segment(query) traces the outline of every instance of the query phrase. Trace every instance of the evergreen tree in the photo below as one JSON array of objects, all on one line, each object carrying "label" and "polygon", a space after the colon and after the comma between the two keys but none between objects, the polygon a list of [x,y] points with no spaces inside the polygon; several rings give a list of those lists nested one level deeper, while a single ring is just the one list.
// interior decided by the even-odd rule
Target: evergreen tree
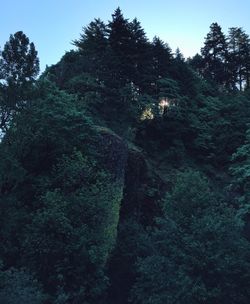
[{"label": "evergreen tree", "polygon": [[106,49],[107,43],[107,31],[105,23],[98,18],[99,19],[94,19],[89,25],[83,28],[83,33],[80,34],[80,38],[78,40],[74,40],[73,43],[76,47],[77,46],[80,51],[85,52],[89,51],[90,52],[101,52]]},{"label": "evergreen tree", "polygon": [[114,74],[118,76],[119,79],[121,79],[120,84],[121,87],[126,84],[131,82],[135,85],[141,85],[143,82],[144,74],[146,74],[147,66],[149,62],[148,54],[149,48],[149,44],[145,33],[139,21],[135,18],[130,22],[126,19],[124,17],[120,9],[121,8],[117,8],[112,16],[112,21],[108,24],[109,30],[109,40],[110,46],[114,56],[113,61],[116,60],[116,65],[113,66]]},{"label": "evergreen tree", "polygon": [[227,76],[227,48],[225,35],[224,35],[220,26],[216,23],[212,23],[210,27],[210,31],[207,35],[205,39],[204,47],[200,50],[203,58],[204,72],[204,77],[217,83],[221,85],[226,85],[227,81],[228,81]]},{"label": "evergreen tree", "polygon": [[242,92],[245,83],[248,88],[249,84],[249,73],[250,73],[249,69],[250,55],[250,40],[248,35],[240,28],[230,28],[228,38],[228,59],[229,63],[230,85],[233,90],[237,89],[237,85]]},{"label": "evergreen tree", "polygon": [[193,98],[197,93],[196,83],[198,82],[197,77],[194,72],[188,64],[187,64],[183,55],[180,51],[178,47],[174,55],[174,58],[171,70],[170,69],[171,76],[174,80],[178,82],[181,89],[182,94]]},{"label": "evergreen tree", "polygon": [[130,43],[130,31],[128,19],[125,19],[120,8],[118,7],[112,15],[112,21],[109,22],[109,40],[111,47],[114,51],[116,55],[117,55],[121,58],[123,54],[126,54],[128,47]]},{"label": "evergreen tree", "polygon": [[0,128],[5,131],[13,115],[27,100],[31,86],[39,72],[39,62],[34,44],[29,42],[29,38],[21,31],[11,35],[9,41],[5,45],[0,58],[0,66],[1,94],[0,103],[1,115]]},{"label": "evergreen tree", "polygon": [[131,36],[130,49],[129,53],[127,55],[131,58],[128,58],[132,65],[132,69],[130,77],[132,82],[136,85],[143,91],[143,88],[145,88],[148,77],[150,61],[150,45],[147,38],[145,33],[139,21],[135,18],[129,23],[129,27],[131,32]]},{"label": "evergreen tree", "polygon": [[38,74],[39,70],[39,61],[37,57],[37,52],[35,49],[34,43],[30,43],[28,38],[21,30],[13,35],[11,35],[9,41],[5,45],[3,50],[1,53],[1,59],[0,63],[1,79],[4,79],[8,85],[16,85],[20,86],[25,84],[27,82],[32,82]]},{"label": "evergreen tree", "polygon": [[152,47],[152,54],[151,54],[153,62],[153,74],[156,78],[156,79],[160,78],[165,77],[168,75],[169,71],[169,67],[171,63],[172,56],[171,49],[168,45],[168,44],[163,42],[159,37],[155,37],[153,38]]},{"label": "evergreen tree", "polygon": [[95,20],[91,22],[88,26],[83,28],[83,32],[78,40],[74,40],[73,44],[78,47],[78,49],[82,58],[82,73],[84,71],[90,73],[95,74],[98,78],[103,78],[108,71],[105,60],[106,58],[108,45],[107,28],[104,22],[99,19],[95,19]]},{"label": "evergreen tree", "polygon": [[188,63],[198,74],[198,75],[202,77],[203,75],[203,60],[201,55],[197,53],[194,57],[190,58],[189,57],[187,61]]},{"label": "evergreen tree", "polygon": [[129,55],[131,55],[131,33],[130,26],[128,20],[124,18],[120,8],[118,7],[112,15],[112,21],[110,21],[108,25],[109,31],[109,42],[111,49],[113,53],[113,83],[117,82],[118,87],[122,87],[130,81],[129,77],[131,76],[133,69],[133,64],[129,60]]}]

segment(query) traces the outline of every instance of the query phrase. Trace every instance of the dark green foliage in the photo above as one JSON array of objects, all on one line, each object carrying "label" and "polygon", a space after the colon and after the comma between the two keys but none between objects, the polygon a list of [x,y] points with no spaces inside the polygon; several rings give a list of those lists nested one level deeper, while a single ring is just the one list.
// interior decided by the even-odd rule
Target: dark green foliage
[{"label": "dark green foliage", "polygon": [[242,28],[232,27],[234,28],[229,28],[229,32],[227,36],[224,35],[221,28],[217,23],[213,23],[210,27],[210,31],[207,35],[204,46],[201,50],[201,56],[197,53],[192,59],[188,60],[192,67],[198,72],[201,77],[203,77],[214,85],[219,85],[220,88],[225,88],[230,91],[244,90],[244,88],[249,88],[249,53],[250,49],[249,44],[249,37]]},{"label": "dark green foliage", "polygon": [[204,74],[207,78],[216,82],[220,84],[225,84],[227,80],[226,70],[225,66],[227,58],[227,48],[225,35],[223,33],[221,27],[217,23],[213,23],[210,27],[210,31],[207,35],[203,48],[201,49],[201,53],[203,57],[204,65]]},{"label": "dark green foliage", "polygon": [[231,79],[230,83],[232,90],[236,90],[238,86],[241,92],[243,90],[244,84],[248,87],[249,85],[249,72],[250,50],[250,40],[248,35],[240,28],[229,28],[228,47],[228,68],[231,75]]},{"label": "dark green foliage", "polygon": [[[77,104],[77,100],[69,95],[59,91],[47,82],[41,85],[41,98],[32,103],[15,118],[15,126],[7,132],[1,145],[1,176],[0,186],[2,248],[0,253],[5,266],[13,265],[17,267],[24,266],[36,274],[43,287],[55,300],[58,294],[63,292],[72,303],[98,298],[106,285],[106,280],[103,273],[104,267],[110,252],[114,245],[122,190],[120,183],[111,181],[111,173],[104,171],[101,156],[93,150],[98,141],[98,135],[88,118]],[[42,89],[46,84],[47,90]]]},{"label": "dark green foliage", "polygon": [[197,53],[194,57],[190,58],[188,58],[188,62],[191,67],[192,65],[192,68],[200,75],[198,76],[203,76],[203,60],[201,55]]},{"label": "dark green foliage", "polygon": [[249,199],[250,191],[249,178],[250,174],[249,170],[250,150],[249,141],[250,137],[249,128],[246,132],[246,138],[244,144],[240,146],[237,150],[232,156],[232,164],[230,168],[230,173],[232,174],[233,178],[231,187],[238,193],[238,199],[241,206],[245,208],[245,207],[249,205]]},{"label": "dark green foliage", "polygon": [[194,143],[194,147],[198,148],[200,155],[204,158],[209,159],[216,165],[220,167],[224,166],[229,163],[232,153],[244,142],[244,133],[249,122],[249,100],[243,96],[234,97],[230,96],[225,97],[213,97],[201,98],[201,107],[197,110],[197,114],[192,121],[192,123],[197,133]]},{"label": "dark green foliage", "polygon": [[33,43],[30,43],[28,38],[21,30],[13,35],[11,35],[9,40],[5,45],[0,57],[0,78],[1,82],[0,89],[0,109],[1,113],[0,122],[0,128],[5,131],[13,115],[27,102],[27,98],[30,96],[31,86],[39,72],[39,61],[37,57],[37,52]]},{"label": "dark green foliage", "polygon": [[17,304],[21,303],[34,304],[40,304],[45,303],[46,297],[42,292],[41,287],[38,283],[33,277],[33,276],[23,269],[19,270],[12,268],[5,271],[0,271],[0,302],[6,304]]},{"label": "dark green foliage", "polygon": [[1,53],[1,79],[4,79],[10,86],[11,84],[22,85],[28,81],[33,81],[38,74],[39,70],[39,61],[37,57],[37,52],[33,43],[30,43],[28,38],[21,30],[13,35],[11,35],[9,41],[5,45],[3,50]]},{"label": "dark green foliage", "polygon": [[[107,30],[105,24],[99,19],[95,19],[95,20],[91,22],[88,26],[83,29],[84,33],[80,35],[80,39],[74,41],[74,45],[78,47],[81,51],[86,52],[90,51],[90,55],[93,50],[102,53],[104,49],[105,50],[107,43]],[[98,58],[93,58],[96,59]]]},{"label": "dark green foliage", "polygon": [[241,236],[241,225],[233,209],[218,204],[211,193],[206,180],[196,172],[188,171],[178,176],[173,189],[168,195],[164,202],[165,217],[159,221],[157,226],[150,235],[150,242],[152,249],[148,256],[138,260],[138,276],[132,292],[133,303],[184,303],[188,302],[193,303],[248,303],[249,293],[248,287],[250,278],[248,270],[250,249],[249,243]]},{"label": "dark green foliage", "polygon": [[119,225],[117,242],[116,247],[110,260],[109,265],[108,272],[110,280],[110,286],[108,292],[108,298],[111,303],[128,303],[128,299],[130,294],[130,291],[135,281],[136,277],[135,265],[136,261],[136,257],[143,255],[147,252],[147,235],[144,230],[142,225],[133,217],[129,219],[124,221],[121,220]]},{"label": "dark green foliage", "polygon": [[66,53],[58,63],[47,68],[37,82],[38,66],[37,53],[34,46],[22,32],[15,33],[2,49],[0,65],[0,126],[2,130],[0,146],[0,303],[77,304],[129,303],[138,304],[192,303],[197,304],[244,304],[249,302],[250,267],[249,150],[250,98],[249,89],[249,36],[240,28],[231,28],[226,38],[217,22],[212,24],[201,53],[186,61],[179,49],[173,54],[167,43],[156,37],[149,41],[139,21],[126,19],[118,7],[108,24],[96,18],[86,26],[74,44],[77,48]]},{"label": "dark green foliage", "polygon": [[182,95],[187,96],[191,98],[193,98],[198,95],[199,90],[198,85],[199,87],[199,80],[192,69],[187,64],[185,61],[183,56],[178,49],[177,49],[171,70],[170,69],[170,74],[173,79],[178,82]]},{"label": "dark green foliage", "polygon": [[158,37],[154,37],[153,39],[152,46],[152,54],[153,64],[152,69],[153,67],[153,73],[156,78],[157,79],[162,77],[166,77],[167,74],[168,76],[169,68],[172,56],[170,47],[165,43]]}]

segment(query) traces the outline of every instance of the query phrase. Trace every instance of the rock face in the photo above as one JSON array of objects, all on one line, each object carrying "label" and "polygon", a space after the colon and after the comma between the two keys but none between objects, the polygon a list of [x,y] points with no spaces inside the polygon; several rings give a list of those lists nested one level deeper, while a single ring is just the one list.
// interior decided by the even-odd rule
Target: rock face
[{"label": "rock face", "polygon": [[127,159],[128,149],[127,145],[123,139],[109,129],[101,127],[96,127],[97,131],[99,135],[98,142],[96,147],[102,158],[102,162],[105,170],[106,170],[110,173],[112,178],[115,183],[122,185],[124,184],[124,178]]},{"label": "rock face", "polygon": [[125,180],[125,188],[123,202],[121,211],[123,216],[130,215],[139,215],[141,211],[141,205],[145,196],[145,189],[148,181],[147,166],[144,158],[141,152],[134,147],[130,147],[128,154],[128,160],[126,165]]},{"label": "rock face", "polygon": [[134,217],[143,224],[148,225],[154,221],[154,217],[160,215],[160,210],[158,202],[166,185],[162,180],[155,172],[143,153],[135,146],[131,144],[127,144],[122,138],[109,129],[101,127],[96,127],[97,135],[97,141],[95,144],[96,151],[101,161],[101,165],[104,170],[110,174],[112,185],[109,185],[108,191],[112,202],[109,215],[111,220],[109,228],[109,235],[112,235],[113,242],[112,246],[115,246],[116,235],[118,224],[124,220]]},{"label": "rock face", "polygon": [[124,194],[121,209],[121,218],[125,218],[133,216],[136,216],[138,220],[144,222],[142,223],[148,224],[152,221],[155,215],[157,215],[159,210],[158,203],[159,196],[164,184],[162,180],[157,176],[151,168],[142,152],[134,146],[130,146],[128,150],[128,157],[125,172],[125,181]]},{"label": "rock face", "polygon": [[97,155],[96,159],[100,163],[101,169],[105,171],[108,175],[98,196],[102,203],[106,205],[108,212],[104,214],[106,225],[102,229],[102,238],[103,244],[102,249],[105,254],[105,261],[106,261],[115,245],[117,236],[117,230],[120,217],[120,210],[123,197],[125,180],[125,171],[126,167],[128,150],[127,145],[124,140],[107,128],[99,127],[95,127],[97,132],[97,136],[94,143]]}]

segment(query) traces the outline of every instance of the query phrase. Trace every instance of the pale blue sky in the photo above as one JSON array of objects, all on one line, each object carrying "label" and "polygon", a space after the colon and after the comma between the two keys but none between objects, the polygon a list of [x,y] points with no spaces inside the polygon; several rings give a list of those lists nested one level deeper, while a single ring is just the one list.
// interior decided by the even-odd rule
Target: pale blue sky
[{"label": "pale blue sky", "polygon": [[132,19],[137,16],[150,39],[155,35],[159,36],[163,40],[169,43],[170,47],[174,50],[178,47],[186,57],[191,56],[200,51],[207,33],[212,22],[218,22],[226,33],[229,27],[242,27],[250,35],[250,0],[209,0],[205,1],[191,0],[87,0],[1,0],[1,11],[0,26],[1,30],[0,41],[0,47],[2,48],[5,42],[9,39],[9,35],[17,31],[21,30],[34,42],[39,54],[42,71],[47,63],[49,65],[57,63],[65,52],[73,48],[71,41],[78,38],[82,28],[94,19],[99,17],[106,22],[111,19],[111,15],[116,8],[120,6],[126,18]]}]

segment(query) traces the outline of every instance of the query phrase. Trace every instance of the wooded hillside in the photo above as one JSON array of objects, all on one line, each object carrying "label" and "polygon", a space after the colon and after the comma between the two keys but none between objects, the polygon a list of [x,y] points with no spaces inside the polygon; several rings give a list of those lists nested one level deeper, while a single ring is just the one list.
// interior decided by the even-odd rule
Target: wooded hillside
[{"label": "wooded hillside", "polygon": [[230,28],[225,35],[217,22],[211,25],[200,53],[186,60],[178,48],[174,53],[168,44],[157,37],[150,42],[138,19],[127,20],[118,7],[107,24],[98,18],[83,28],[79,38],[73,42],[77,49],[66,53],[58,63],[49,67],[39,76],[39,61],[36,47],[22,31],[13,34],[3,47],[0,57],[0,125],[1,131],[0,156],[0,303],[5,304],[103,304],[167,304],[248,304],[250,296],[250,112],[250,38],[242,28]]}]

